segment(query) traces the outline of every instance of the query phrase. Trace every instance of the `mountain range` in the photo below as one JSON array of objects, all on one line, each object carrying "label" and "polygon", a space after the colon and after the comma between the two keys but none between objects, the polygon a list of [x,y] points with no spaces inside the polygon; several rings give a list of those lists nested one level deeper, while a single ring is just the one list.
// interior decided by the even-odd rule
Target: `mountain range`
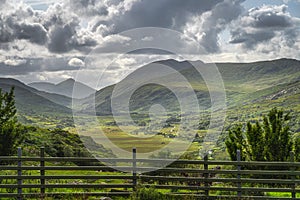
[{"label": "mountain range", "polygon": [[[281,59],[277,60],[249,63],[215,63],[222,76],[225,88],[227,99],[227,107],[234,107],[250,103],[253,101],[257,102],[282,91],[290,91],[291,84],[295,87],[299,87],[300,73],[300,61],[289,59]],[[176,90],[187,96],[190,95],[184,86],[186,81],[182,80],[174,79],[174,74],[178,72],[186,78],[194,90],[198,99],[199,105],[205,108],[210,108],[210,95],[205,82],[194,66],[208,67],[212,64],[204,64],[200,61],[194,62],[186,62],[188,61],[179,62],[175,60],[163,60],[154,63],[157,64],[166,65],[175,70],[175,72],[164,75],[153,81],[154,82],[160,79],[174,86]],[[155,103],[159,103],[165,105],[167,109],[174,110],[179,110],[179,104],[174,94],[167,88],[157,84],[146,84],[135,91],[130,99],[130,103],[131,110],[136,111],[146,110]],[[111,114],[110,104],[113,90],[115,86],[113,85],[96,92],[96,110],[99,115],[107,115]],[[147,75],[142,74],[143,69],[147,68],[156,67],[150,64],[143,67],[135,71],[126,78],[129,80],[127,84],[123,84],[119,90],[119,95],[113,98],[121,98],[127,92],[126,88],[142,79],[147,79]],[[92,112],[94,105],[91,105],[92,99],[87,98],[82,107],[88,112]],[[294,95],[300,93],[297,89]]]},{"label": "mountain range", "polygon": [[[222,76],[225,85],[227,110],[227,118],[232,121],[244,118],[251,118],[246,112],[254,113],[253,119],[275,106],[291,111],[297,115],[300,111],[300,61],[291,59],[280,59],[276,60],[248,63],[215,63]],[[112,98],[123,98],[126,94],[129,85],[139,81],[146,80],[152,81],[151,77],[147,77],[144,73],[150,70],[157,65],[164,65],[173,69],[169,72],[157,77],[153,81],[162,80],[170,83],[182,95],[190,95],[185,87],[185,81],[174,79],[176,73],[179,73],[186,78],[192,87],[198,99],[199,105],[205,109],[209,109],[211,104],[210,94],[204,80],[191,64],[197,66],[208,67],[213,63],[205,64],[200,61],[189,62],[185,61],[180,62],[175,60],[162,60],[144,66],[135,71],[126,78],[127,82],[118,89],[121,91],[118,95],[112,97],[112,92],[116,86],[112,85],[95,92],[95,100],[96,106],[92,105],[94,89],[80,83],[80,93],[74,98],[81,98],[77,107],[87,114],[92,113],[95,106],[97,115],[111,115],[111,102]],[[46,116],[50,113],[55,117],[57,114],[71,117],[71,107],[73,86],[75,81],[73,79],[69,79],[58,84],[45,83],[41,82],[37,83],[32,83],[27,85],[15,79],[0,78],[0,86],[4,91],[8,91],[11,86],[15,86],[16,105],[21,116]],[[147,84],[138,88],[132,95],[129,102],[130,111],[135,112],[143,112],[149,110],[151,105],[159,103],[165,107],[165,109],[171,112],[177,112],[180,110],[177,98],[171,90],[159,84]],[[296,117],[294,122],[299,124],[299,117]],[[120,105],[120,111],[127,105]],[[300,129],[297,125],[296,129]]]}]

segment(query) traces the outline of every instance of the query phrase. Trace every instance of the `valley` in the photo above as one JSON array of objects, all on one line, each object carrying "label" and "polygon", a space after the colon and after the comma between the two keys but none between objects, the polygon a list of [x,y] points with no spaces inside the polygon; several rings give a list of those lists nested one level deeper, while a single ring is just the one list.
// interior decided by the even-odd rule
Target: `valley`
[{"label": "valley", "polygon": [[[180,145],[184,139],[197,137],[189,148],[189,152],[199,151],[204,144],[204,139],[208,129],[211,111],[210,92],[201,76],[190,63],[185,61],[181,62],[174,60],[163,60],[156,63],[168,66],[185,77],[191,85],[197,97],[197,102],[201,109],[200,113],[191,113],[189,126],[182,129],[186,136],[177,136],[181,121],[186,113],[180,113],[180,103],[170,89],[158,84],[147,84],[140,87],[130,96],[129,107],[130,115],[134,123],[122,116],[126,109],[126,105],[120,105],[117,118],[121,120],[121,124],[116,122],[112,116],[111,103],[114,84],[95,92],[95,97],[92,93],[92,89],[80,83],[80,91],[85,90],[84,98],[74,98],[72,107],[72,96],[69,91],[73,91],[74,80],[68,80],[57,84],[39,83],[25,84],[17,80],[6,78],[0,78],[0,88],[4,91],[8,91],[13,85],[15,89],[15,98],[19,121],[27,125],[43,127],[49,129],[59,128],[75,134],[79,130],[75,129],[73,111],[81,113],[85,118],[83,123],[88,122],[84,129],[84,135],[96,138],[96,142],[101,143],[104,136],[108,138],[116,145],[125,150],[130,152],[133,146],[140,147],[141,152],[149,152],[163,147],[173,141],[172,145]],[[300,131],[299,118],[300,108],[299,104],[300,94],[300,61],[288,59],[275,60],[251,63],[216,63],[224,82],[226,97],[226,117],[223,131],[214,147],[215,154],[218,158],[227,159],[224,143],[226,136],[226,130],[233,125],[240,122],[244,123],[249,120],[260,120],[263,115],[267,114],[270,109],[276,107],[290,113],[291,117],[290,124],[292,133],[296,138]],[[172,72],[160,78],[170,83],[181,94],[187,96],[191,95],[186,89],[183,82],[174,81]],[[156,118],[157,122],[151,120],[149,109],[158,104],[165,108],[166,114]],[[140,68],[129,75],[136,82],[135,77],[142,77]],[[210,64],[205,64],[199,61],[192,62],[194,66],[209,67]],[[126,94],[122,92],[112,98],[121,98]],[[102,136],[94,137],[101,129]],[[151,68],[151,63],[142,68]],[[154,128],[148,129],[151,122]],[[94,96],[96,105],[92,105]],[[136,138],[141,135],[146,138]],[[62,84],[65,89],[60,89]],[[95,111],[97,116],[92,116]],[[126,87],[121,90],[126,91]]]}]

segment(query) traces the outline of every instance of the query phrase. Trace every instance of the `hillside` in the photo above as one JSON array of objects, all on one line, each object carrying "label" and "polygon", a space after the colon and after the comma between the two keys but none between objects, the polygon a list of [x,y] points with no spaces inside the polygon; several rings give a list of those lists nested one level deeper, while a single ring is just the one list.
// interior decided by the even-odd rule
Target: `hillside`
[{"label": "hillside", "polygon": [[[84,98],[94,93],[96,91],[95,90],[88,86],[84,84],[79,82],[75,82],[75,80],[73,79],[68,79],[64,81],[57,84],[55,84],[44,82],[36,82],[28,84],[29,86],[41,91],[45,91],[45,92],[58,94],[66,96],[70,98],[72,98],[79,99]],[[73,95],[73,88],[75,83],[76,85],[76,90],[77,90]]]},{"label": "hillside", "polygon": [[[292,83],[300,79],[300,61],[289,59],[281,59],[277,60],[249,63],[215,63],[223,77],[227,98],[227,105],[231,108],[242,105],[250,104],[254,101],[258,103],[264,100],[266,95],[272,95],[272,93],[277,91],[276,88],[283,90]],[[116,98],[122,98],[122,93],[126,94],[126,88],[135,82],[146,80],[152,78],[142,74],[156,64],[163,64],[169,66],[182,74],[192,86],[198,98],[199,105],[206,109],[210,107],[210,97],[206,85],[201,76],[187,61],[181,62],[173,60],[157,61],[154,65],[149,64],[135,71],[127,77],[128,81],[122,87],[119,94]],[[147,110],[155,103],[159,103],[166,106],[167,110],[174,111],[178,110],[178,101],[172,92],[166,88],[158,85],[149,84],[139,88],[132,94],[130,101],[130,110],[133,112]],[[96,93],[96,110],[98,115],[107,115],[111,114],[111,110],[110,106],[111,100],[111,96],[114,86],[110,86],[101,90]],[[156,80],[164,80],[174,86],[176,90],[184,94],[189,95],[187,92],[183,82],[173,78],[175,74],[169,73],[156,77]],[[88,105],[91,100],[86,99],[83,107],[86,112],[90,112],[95,106]],[[200,61],[192,62],[193,65],[203,67],[209,67],[210,64],[204,64]],[[290,107],[284,100],[281,105],[283,107]],[[297,89],[296,94],[300,93]]]},{"label": "hillside", "polygon": [[227,89],[234,90],[242,91],[248,93],[254,91],[261,90],[273,86],[285,83],[289,83],[300,79],[300,61],[295,60],[291,59],[277,59],[279,60],[268,61],[249,63],[217,63],[218,68],[221,73]]},{"label": "hillside", "polygon": [[240,101],[238,105],[227,108],[227,118],[226,122],[228,126],[229,125],[239,122],[243,122],[247,120],[255,120],[263,115],[268,113],[273,107],[281,108],[290,113],[292,120],[290,120],[290,127],[293,132],[300,132],[300,115],[299,117],[300,110],[300,106],[299,102],[300,98],[300,80],[294,82],[282,84],[274,86],[245,95]]},{"label": "hillside", "polygon": [[26,85],[23,83],[17,80],[9,78],[0,78],[0,83],[12,86],[17,86],[21,88],[36,94],[55,103],[65,107],[71,108],[72,104],[72,99],[68,97],[62,95],[51,93],[43,92],[45,91],[40,91],[31,87]]},{"label": "hillside", "polygon": [[[54,102],[59,102],[68,104],[72,103],[70,99],[61,95],[51,94],[45,92],[41,92],[30,87],[17,80],[8,78],[0,78],[0,87],[3,91],[8,92],[13,86],[15,89],[15,97],[16,105],[18,112],[18,117],[20,121],[26,124],[32,124],[36,123],[39,125],[47,125],[51,124],[55,127],[68,126],[73,126],[73,122],[71,120],[72,113],[71,109],[59,104]],[[53,101],[50,100],[53,99]]]},{"label": "hillside", "polygon": [[[98,116],[99,124],[94,123],[84,129],[87,135],[93,136],[97,130],[94,126],[101,126],[102,130],[114,143],[127,150],[132,146],[147,150],[153,148],[161,147],[174,137],[178,136],[179,141],[185,141],[185,135],[177,135],[179,129],[183,123],[179,123],[187,113],[182,112],[176,95],[168,88],[156,83],[160,82],[169,84],[178,93],[184,97],[193,96],[186,86],[186,82],[190,83],[198,99],[198,102],[191,102],[190,107],[195,108],[193,104],[198,103],[202,109],[200,113],[188,112],[192,124],[184,130],[184,134],[194,136],[195,130],[199,136],[196,153],[203,146],[203,142],[208,145],[222,157],[226,156],[224,140],[229,134],[225,131],[235,124],[240,123],[261,121],[263,115],[267,114],[272,108],[276,107],[290,113],[291,119],[289,123],[293,137],[300,133],[300,100],[300,62],[296,60],[282,59],[269,61],[249,63],[215,63],[223,78],[225,89],[227,106],[225,123],[223,127],[221,112],[217,112],[210,130],[213,134],[215,129],[219,126],[223,128],[221,135],[212,135],[217,144],[205,141],[211,117],[211,101],[209,92],[204,80],[195,68],[187,62],[180,62],[173,60],[160,61],[143,66],[132,73],[116,85],[112,85],[97,91],[96,95],[85,99],[82,108],[82,112],[92,114],[95,107]],[[153,105],[160,104],[167,111],[166,115],[160,115],[161,110],[155,113],[156,119],[151,117]],[[128,106],[126,101],[115,104],[115,114],[112,118],[111,104],[112,100],[125,99],[126,95],[130,96]],[[197,60],[196,62],[191,62],[202,70],[211,67],[211,63],[205,64]],[[135,135],[151,135],[148,140],[137,140]],[[213,93],[220,92],[220,88],[213,87]],[[131,120],[124,112],[129,108]],[[170,70],[163,69],[161,64],[168,65]],[[97,138],[96,142],[103,143],[103,138]],[[178,74],[182,75],[186,79],[180,79]],[[142,87],[133,87],[136,83]],[[92,105],[94,98],[96,105]]]},{"label": "hillside", "polygon": [[[53,112],[70,113],[70,109],[67,108],[63,106],[57,104],[41,96],[19,86],[14,85],[15,89],[15,95],[16,105],[18,110],[23,113],[30,114],[37,114],[40,112]],[[4,91],[9,91],[12,86],[13,85],[0,83],[0,88]]]},{"label": "hillside", "polygon": [[[222,75],[226,91],[227,100],[227,125],[237,121],[244,121],[247,119],[255,119],[263,113],[265,113],[273,107],[277,107],[299,113],[299,99],[300,62],[296,60],[286,59],[280,59],[278,60],[249,63],[216,63],[217,67]],[[114,98],[124,98],[133,84],[145,81],[154,82],[163,80],[173,86],[179,94],[188,97],[192,94],[187,89],[183,80],[177,79],[175,74],[179,73],[185,77],[185,81],[191,84],[198,99],[198,103],[205,112],[209,110],[211,103],[210,96],[206,85],[203,79],[188,61],[179,62],[175,60],[164,60],[152,63],[138,69],[132,73],[124,80],[119,83],[120,87],[119,92]],[[66,96],[37,90],[13,79],[0,78],[0,87],[7,91],[14,84],[16,88],[16,100],[19,113],[30,118],[34,117],[33,121],[44,124],[50,123],[51,124],[64,127],[73,126],[71,107],[72,99]],[[161,104],[170,115],[180,112],[179,103],[176,96],[170,89],[158,84],[147,84],[138,88],[132,93],[129,103],[129,109],[131,113],[147,114],[151,106],[155,104]],[[96,94],[80,100],[81,104],[75,106],[84,112],[92,114],[95,107],[97,115],[102,116],[107,116],[111,115],[111,101],[112,95],[115,85],[111,85],[96,92]],[[74,80],[70,79],[54,86],[68,88],[74,83]],[[192,62],[195,66],[206,68],[212,64],[205,64],[200,61]],[[173,71],[156,70],[162,65],[161,64],[169,66]],[[116,109],[121,113],[125,110],[128,105],[122,104]],[[53,86],[53,84],[43,83],[35,83],[44,87]],[[207,122],[203,121],[203,128]],[[96,105],[93,104],[95,96]],[[246,113],[253,113],[251,116]],[[153,75],[148,75],[153,71]]]}]

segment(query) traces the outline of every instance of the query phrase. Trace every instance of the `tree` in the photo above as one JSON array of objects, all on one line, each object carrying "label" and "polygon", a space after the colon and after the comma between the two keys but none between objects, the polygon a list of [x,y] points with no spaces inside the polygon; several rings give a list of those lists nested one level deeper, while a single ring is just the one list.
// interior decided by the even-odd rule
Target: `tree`
[{"label": "tree", "polygon": [[0,89],[0,125],[4,124],[9,121],[16,121],[16,116],[15,118],[16,110],[14,96],[14,88],[11,88],[10,92],[2,93],[1,87]]},{"label": "tree", "polygon": [[241,151],[241,160],[262,161],[289,161],[289,153],[293,148],[293,144],[291,135],[289,127],[287,124],[288,120],[290,119],[289,114],[284,114],[282,110],[278,110],[277,108],[273,108],[268,114],[269,115],[263,117],[263,122],[261,123],[257,121],[255,124],[248,122],[246,126],[245,130],[243,130],[243,126],[240,124],[233,127],[229,130],[229,135],[225,143],[229,154],[232,160],[236,160],[236,152],[239,148]]},{"label": "tree", "polygon": [[265,156],[264,156],[266,140],[264,136],[264,131],[260,123],[258,122],[254,123],[256,124],[251,124],[249,121],[247,124],[247,128],[246,135],[247,141],[244,142],[248,145],[245,146],[246,152],[250,160],[260,161],[264,161],[265,160]]},{"label": "tree", "polygon": [[298,135],[295,140],[295,158],[297,162],[300,162],[300,135]]},{"label": "tree", "polygon": [[237,160],[237,150],[241,150],[241,160],[244,161],[246,160],[246,156],[245,158],[246,152],[244,152],[245,148],[245,142],[242,129],[242,125],[240,124],[229,129],[229,134],[228,138],[225,142],[226,147],[232,161],[233,160]]},{"label": "tree", "polygon": [[21,126],[17,123],[16,112],[15,102],[14,97],[14,88],[11,88],[10,92],[3,93],[1,89],[0,90],[0,155],[2,156],[6,156],[10,155],[14,153],[16,149],[16,147],[21,141],[20,134],[22,130]]}]

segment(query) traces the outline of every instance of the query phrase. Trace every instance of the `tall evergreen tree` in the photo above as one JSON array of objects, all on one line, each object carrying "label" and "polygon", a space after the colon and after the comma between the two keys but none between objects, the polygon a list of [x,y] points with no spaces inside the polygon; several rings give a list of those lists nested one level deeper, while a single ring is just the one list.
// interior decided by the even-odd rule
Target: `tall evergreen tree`
[{"label": "tall evergreen tree", "polygon": [[300,162],[300,135],[298,135],[295,140],[295,158],[297,162]]},{"label": "tall evergreen tree", "polygon": [[11,88],[10,92],[3,93],[1,89],[0,90],[0,156],[5,156],[10,155],[14,153],[16,149],[16,146],[20,143],[21,139],[20,135],[21,131],[21,129],[17,122],[16,114],[16,110],[14,96],[14,88]]},{"label": "tall evergreen tree", "polygon": [[241,160],[244,161],[246,160],[245,144],[245,140],[243,135],[242,126],[243,125],[237,125],[229,129],[229,133],[228,138],[225,142],[227,149],[228,152],[232,161],[237,159],[237,150],[241,150]]},{"label": "tall evergreen tree", "polygon": [[229,154],[232,160],[236,160],[236,150],[241,149],[241,160],[264,161],[288,161],[289,157],[289,153],[293,148],[293,143],[289,127],[286,122],[290,119],[289,114],[284,114],[282,110],[278,110],[277,108],[273,108],[268,114],[268,115],[263,117],[263,123],[258,122],[258,121],[254,124],[248,122],[244,131],[241,124],[234,127],[229,130],[229,135],[225,143]]},{"label": "tall evergreen tree", "polygon": [[278,110],[275,108],[269,112],[268,116],[265,116],[263,120],[263,127],[265,132],[266,148],[264,153],[267,160],[274,161],[287,161],[289,157],[289,152],[292,151],[292,140],[289,126],[285,124],[290,118],[289,113],[285,115],[284,114],[282,110]]},{"label": "tall evergreen tree", "polygon": [[245,147],[249,160],[262,161],[266,160],[265,159],[264,155],[266,139],[264,133],[264,131],[260,123],[258,122],[254,123],[256,124],[251,124],[249,121],[247,124],[246,135],[246,139],[245,143],[246,143]]},{"label": "tall evergreen tree", "polygon": [[16,116],[15,118],[16,110],[14,96],[14,88],[11,88],[10,92],[3,93],[0,87],[0,125],[7,123],[5,122],[11,121],[16,122]]}]

